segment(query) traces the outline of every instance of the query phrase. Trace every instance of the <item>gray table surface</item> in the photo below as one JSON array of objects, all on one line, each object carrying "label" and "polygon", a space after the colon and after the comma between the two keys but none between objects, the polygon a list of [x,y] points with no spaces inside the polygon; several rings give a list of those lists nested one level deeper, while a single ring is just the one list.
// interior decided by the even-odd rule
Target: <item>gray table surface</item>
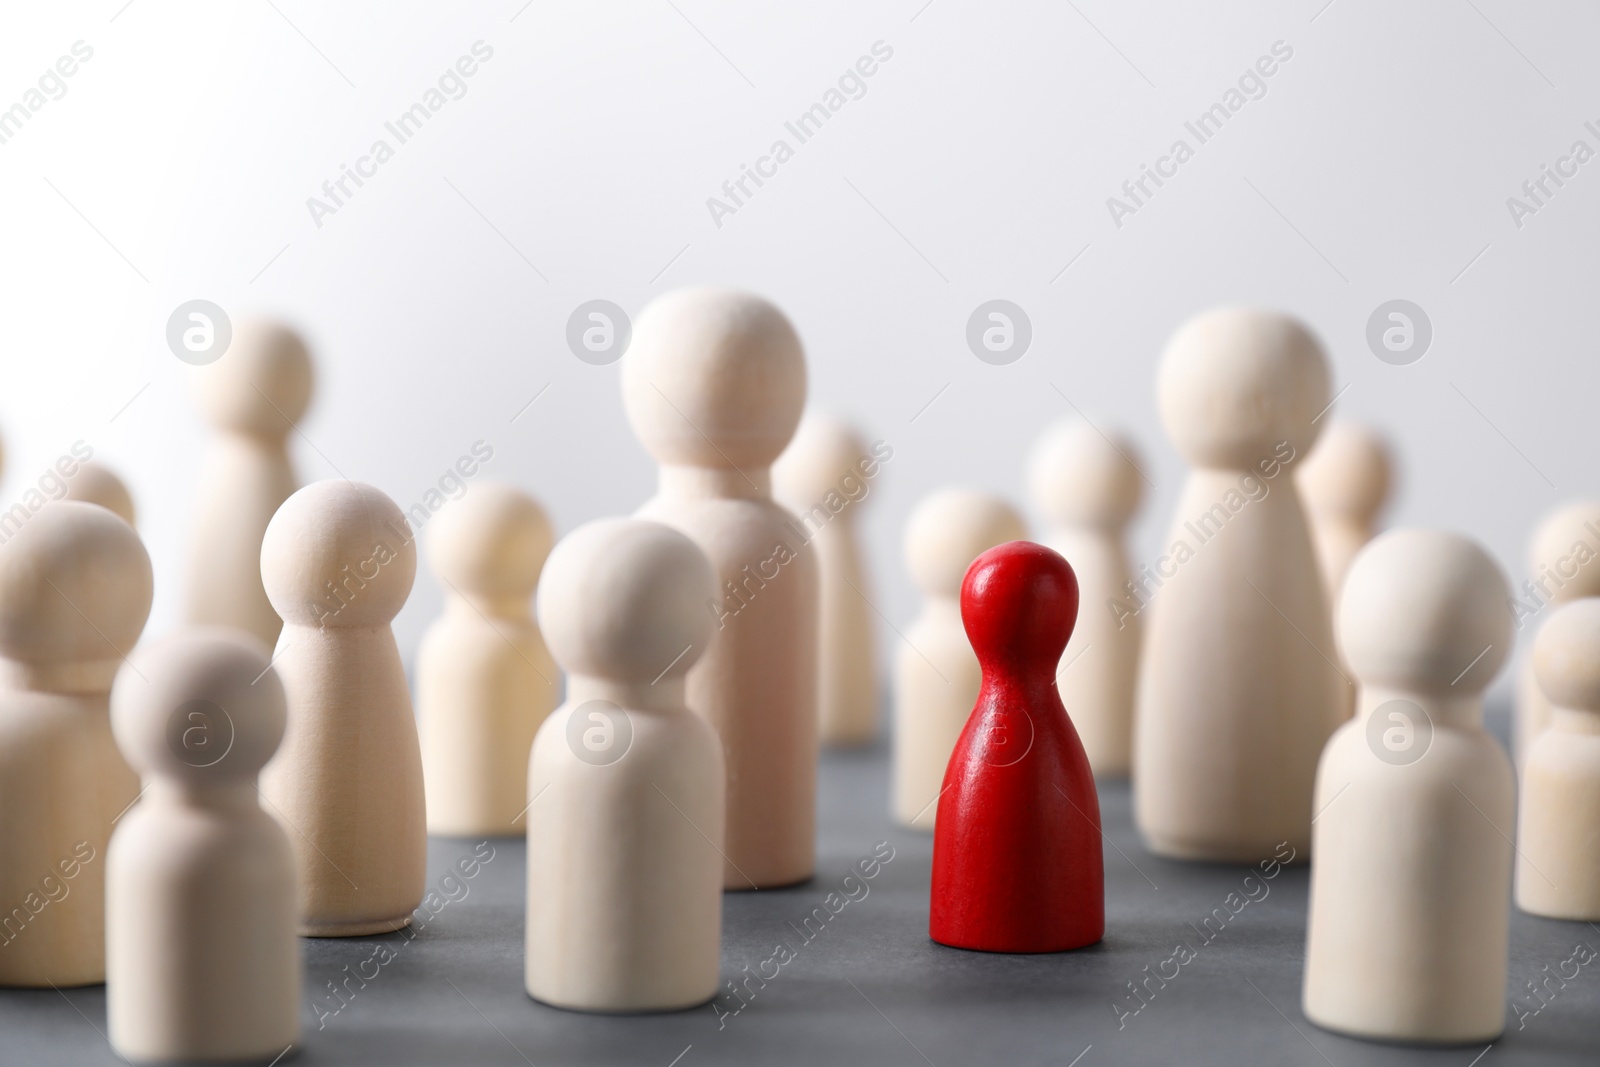
[{"label": "gray table surface", "polygon": [[[1491,1046],[1399,1048],[1332,1035],[1307,1023],[1299,1008],[1307,886],[1305,867],[1286,869],[1249,903],[1137,1014],[1119,1020],[1114,1003],[1132,1007],[1126,984],[1167,958],[1178,941],[1199,945],[1193,928],[1242,885],[1247,868],[1171,862],[1147,854],[1133,829],[1127,784],[1101,787],[1106,849],[1107,935],[1089,950],[1044,956],[1000,956],[942,948],[926,937],[931,836],[894,827],[887,818],[887,749],[825,755],[820,776],[818,874],[812,882],[786,890],[727,895],[722,963],[725,979],[754,971],[781,939],[801,945],[793,929],[839,887],[849,868],[886,840],[895,856],[847,905],[733,1016],[709,1007],[633,1018],[563,1012],[530,1001],[522,986],[524,848],[519,840],[494,840],[492,857],[415,936],[305,941],[306,997],[303,1038],[285,1064],[604,1064],[691,1067],[713,1064],[1030,1064],[1087,1067],[1115,1064],[1431,1065],[1600,1064],[1600,959],[1589,965],[1521,1028],[1508,1011],[1508,1033]],[[0,991],[0,1064],[117,1064],[106,1042],[104,987],[62,991]],[[1600,950],[1600,932],[1588,924],[1556,922],[1512,914],[1510,995],[1583,943]],[[389,942],[394,956],[334,1014],[319,1014],[311,1000]],[[430,886],[475,847],[472,841],[433,839],[429,849]]]}]

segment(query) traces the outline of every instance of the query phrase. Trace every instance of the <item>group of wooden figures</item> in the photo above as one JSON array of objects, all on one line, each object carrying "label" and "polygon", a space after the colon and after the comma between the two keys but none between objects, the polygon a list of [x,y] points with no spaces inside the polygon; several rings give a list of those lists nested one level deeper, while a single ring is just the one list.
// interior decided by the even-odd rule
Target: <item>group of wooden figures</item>
[{"label": "group of wooden figures", "polygon": [[[704,1004],[718,993],[722,891],[792,886],[814,875],[817,746],[871,741],[876,711],[872,605],[852,510],[894,451],[826,418],[802,421],[807,377],[799,336],[776,306],[743,292],[692,288],[663,296],[640,313],[620,374],[628,420],[660,468],[659,491],[633,517],[589,521],[561,539],[527,493],[483,480],[428,515],[408,515],[374,487],[339,479],[296,489],[285,443],[311,398],[311,360],[296,334],[273,322],[242,324],[224,358],[192,373],[218,439],[201,482],[186,628],[138,647],[155,581],[125,488],[101,465],[70,460],[62,498],[0,526],[0,987],[106,985],[110,1042],[130,1061],[273,1058],[299,1036],[300,937],[372,936],[404,928],[424,898],[426,835],[527,835],[525,987],[540,1002],[594,1012],[658,1011]],[[895,653],[892,812],[901,824],[934,830],[929,934],[940,944],[998,952],[1068,951],[1104,936],[1104,878],[1095,777],[1133,776],[1137,823],[1150,851],[1171,858],[1256,863],[1286,844],[1313,863],[1304,1011],[1328,1029],[1405,1042],[1487,1040],[1503,1029],[1516,775],[1481,723],[1482,692],[1510,655],[1514,628],[1545,613],[1518,704],[1522,791],[1515,885],[1520,907],[1553,919],[1600,919],[1600,598],[1600,503],[1557,511],[1536,537],[1535,583],[1514,598],[1500,567],[1469,539],[1422,529],[1371,535],[1390,483],[1387,448],[1373,432],[1338,422],[1317,442],[1330,401],[1328,361],[1316,339],[1291,317],[1231,308],[1192,319],[1169,342],[1157,381],[1162,420],[1191,469],[1163,556],[1135,571],[1124,540],[1147,480],[1131,440],[1084,420],[1052,428],[1036,449],[1029,484],[1051,533],[1036,545],[1009,503],[970,489],[936,491],[910,517],[905,555],[926,604]],[[391,623],[411,592],[421,522],[447,605],[417,651],[415,713]]]}]

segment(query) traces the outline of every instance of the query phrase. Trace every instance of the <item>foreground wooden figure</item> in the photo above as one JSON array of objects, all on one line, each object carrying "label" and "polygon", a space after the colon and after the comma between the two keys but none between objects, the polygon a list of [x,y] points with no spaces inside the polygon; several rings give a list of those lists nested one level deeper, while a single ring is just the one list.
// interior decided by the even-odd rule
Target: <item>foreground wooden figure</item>
[{"label": "foreground wooden figure", "polygon": [[709,643],[713,621],[703,605],[714,589],[710,564],[692,542],[668,526],[640,520],[610,519],[586,523],[563,540],[551,555],[538,595],[538,620],[569,680],[566,702],[539,728],[528,771],[526,987],[531,997],[559,1007],[605,1013],[680,1009],[709,1001],[718,989],[725,797],[723,755],[716,731],[685,705],[685,676]]},{"label": "foreground wooden figure", "polygon": [[1555,611],[1538,633],[1532,658],[1536,679],[1553,709],[1549,726],[1534,738],[1523,760],[1515,899],[1523,911],[1552,918],[1590,922],[1600,921],[1600,868],[1595,849],[1600,837],[1600,598],[1578,598]]},{"label": "foreground wooden figure", "polygon": [[115,820],[138,795],[139,781],[117,750],[111,732],[108,695],[123,654],[135,645],[150,609],[153,587],[151,564],[137,533],[107,509],[79,501],[45,503],[0,548],[0,871],[0,986],[87,985],[104,980],[105,851]]},{"label": "foreground wooden figure", "polygon": [[1334,665],[1331,618],[1292,466],[1313,444],[1321,425],[1314,420],[1329,403],[1328,364],[1321,345],[1300,322],[1281,314],[1246,309],[1221,309],[1198,316],[1178,330],[1163,353],[1158,382],[1159,405],[1166,430],[1191,467],[1163,555],[1151,568],[1158,578],[1141,655],[1133,776],[1136,823],[1152,852],[1173,858],[1254,863],[1286,842],[1300,857],[1309,854],[1314,774],[1323,743],[1347,714],[1346,682]]},{"label": "foreground wooden figure", "polygon": [[531,599],[553,539],[551,525],[534,498],[510,485],[479,482],[430,522],[429,559],[445,588],[445,613],[429,627],[417,652],[416,681],[429,831],[441,835],[507,835],[521,832],[529,750],[538,727],[559,701],[559,675],[531,615]]},{"label": "foreground wooden figure", "polygon": [[1090,764],[1055,687],[1055,672],[1078,611],[1078,586],[1070,565],[1052,550],[1020,540],[986,551],[969,568],[961,590],[962,617],[982,670],[982,688],[949,762],[934,830],[929,936],[944,945],[995,952],[1048,952],[1077,948],[1100,941],[1104,932],[1104,876],[1098,802]]},{"label": "foreground wooden figure", "polygon": [[1450,533],[1408,529],[1382,534],[1357,556],[1344,582],[1339,612],[1340,644],[1361,685],[1357,715],[1331,737],[1318,768],[1303,1006],[1308,1019],[1330,1030],[1396,1042],[1485,1042],[1504,1028],[1513,820],[1513,772],[1505,753],[1481,727],[1483,691],[1507,659],[1511,636],[1508,584],[1495,562],[1476,543]]},{"label": "foreground wooden figure", "polygon": [[426,829],[420,747],[405,675],[390,623],[412,590],[417,552],[401,510],[378,489],[358,482],[331,480],[308,485],[285,502],[268,526],[261,548],[261,573],[273,606],[286,622],[274,659],[287,696],[288,722],[282,746],[261,775],[261,792],[269,811],[284,822],[297,856],[302,934],[309,936],[356,936],[396,930],[408,925],[425,889]]},{"label": "foreground wooden figure", "polygon": [[1078,732],[1096,776],[1125,777],[1130,773],[1136,684],[1141,633],[1140,617],[1126,609],[1127,585],[1133,579],[1127,548],[1127,526],[1138,509],[1144,489],[1134,442],[1118,431],[1103,432],[1085,420],[1061,422],[1047,430],[1035,447],[1029,470],[1031,497],[1050,525],[1044,543],[1070,561],[1080,584],[1081,610],[1057,671],[1057,688]]},{"label": "foreground wooden figure", "polygon": [[286,715],[284,693],[259,640],[238,630],[194,628],[137,650],[119,673],[112,696],[113,727],[122,752],[143,777],[147,791],[116,827],[107,860],[107,1018],[110,1043],[123,1058],[139,1063],[272,1060],[298,1039],[301,967],[297,928],[294,857],[286,832],[256,801],[256,778],[283,736]]},{"label": "foreground wooden figure", "polygon": [[642,310],[620,367],[624,405],[634,433],[660,467],[658,492],[638,510],[639,517],[668,524],[688,535],[710,559],[717,585],[700,607],[715,619],[710,646],[688,677],[688,704],[719,731],[728,765],[725,888],[770,888],[806,881],[814,872],[817,709],[818,580],[816,555],[792,529],[793,517],[772,500],[770,467],[793,437],[805,404],[806,370],[803,349],[792,325],[776,306],[750,293],[695,287],[662,295]]},{"label": "foreground wooden figure", "polygon": [[924,599],[922,611],[907,631],[895,658],[892,812],[898,823],[925,829],[934,827],[940,794],[951,753],[969,717],[980,688],[981,671],[963,626],[959,600],[963,578],[974,559],[991,547],[1026,536],[1023,521],[1011,505],[989,494],[955,487],[934,491],[917,504],[908,521],[903,542],[909,570]]}]

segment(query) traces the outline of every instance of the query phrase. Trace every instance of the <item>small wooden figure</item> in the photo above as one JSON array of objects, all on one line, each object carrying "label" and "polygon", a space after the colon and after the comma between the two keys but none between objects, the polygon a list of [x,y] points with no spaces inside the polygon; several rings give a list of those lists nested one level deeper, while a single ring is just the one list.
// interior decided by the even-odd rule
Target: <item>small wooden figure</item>
[{"label": "small wooden figure", "polygon": [[288,327],[272,321],[250,320],[237,323],[229,349],[215,362],[195,369],[196,399],[217,432],[197,489],[197,516],[188,574],[188,619],[195,624],[233,626],[254,634],[270,646],[276,642],[282,623],[263,587],[259,565],[264,531],[281,504],[296,490],[296,479],[286,443],[309,404],[313,378],[311,361],[304,342]]},{"label": "small wooden figure", "polygon": [[1402,528],[1379,536],[1356,556],[1342,587],[1338,624],[1341,645],[1362,686],[1356,717],[1339,727],[1322,753],[1317,775],[1303,1008],[1308,1019],[1327,1029],[1374,1039],[1405,1042],[1487,1042],[1501,1034],[1505,1017],[1514,791],[1513,769],[1497,742],[1482,729],[1482,694],[1510,654],[1509,587],[1498,565],[1474,541],[1446,532]]},{"label": "small wooden figure", "polygon": [[1532,659],[1537,681],[1553,708],[1550,725],[1534,739],[1523,763],[1515,892],[1518,906],[1527,912],[1551,918],[1589,922],[1600,921],[1600,865],[1596,852],[1600,837],[1600,598],[1589,597],[1571,601],[1555,611],[1542,627],[1535,642]]},{"label": "small wooden figure", "polygon": [[658,491],[636,514],[682,530],[707,554],[717,578],[715,592],[701,605],[714,619],[714,637],[688,679],[688,705],[714,725],[722,739],[728,770],[725,888],[771,888],[803,882],[814,872],[817,708],[818,577],[816,555],[792,529],[793,516],[772,500],[770,468],[796,431],[806,400],[806,366],[801,342],[789,320],[772,303],[751,294],[716,288],[690,288],[659,296],[640,313],[621,365],[622,395],[629,423],[660,469]]},{"label": "small wooden figure", "polygon": [[[1526,623],[1541,624],[1550,608],[1581,597],[1600,596],[1600,500],[1578,500],[1557,507],[1540,522],[1529,544],[1530,577],[1520,589],[1513,607],[1520,630]],[[1513,753],[1520,764],[1536,738],[1550,723],[1551,705],[1535,679],[1533,656],[1525,656],[1518,670],[1514,723]]]},{"label": "small wooden figure", "polygon": [[1097,776],[1127,777],[1131,766],[1135,689],[1141,633],[1140,616],[1126,609],[1127,588],[1133,577],[1127,547],[1127,526],[1138,509],[1144,488],[1136,447],[1126,435],[1115,430],[1103,431],[1083,419],[1051,426],[1036,445],[1029,470],[1030,494],[1050,525],[1044,543],[1070,561],[1079,580],[1082,607],[1057,673],[1058,691],[1073,720]]},{"label": "small wooden figure", "polygon": [[791,511],[817,554],[820,578],[818,711],[820,741],[827,745],[858,745],[870,742],[877,734],[878,684],[870,583],[858,531],[858,506],[870,493],[870,482],[881,464],[854,428],[837,419],[813,416],[802,423],[794,439],[773,467],[774,490],[778,500]]},{"label": "small wooden figure", "polygon": [[76,500],[97,504],[110,510],[131,527],[137,527],[135,506],[128,488],[119,476],[107,466],[91,459],[78,464],[74,473],[67,478],[67,491],[63,499]]},{"label": "small wooden figure", "polygon": [[712,618],[703,605],[715,588],[710,563],[692,541],[669,527],[640,519],[603,519],[584,525],[560,542],[551,555],[538,594],[538,621],[569,678],[566,702],[542,725],[533,746],[528,777],[526,988],[535,999],[573,1010],[639,1013],[688,1007],[709,1001],[718,989],[725,799],[723,751],[715,730],[685,705],[686,675],[712,639]]},{"label": "small wooden figure", "polygon": [[959,599],[963,578],[974,559],[996,545],[1026,536],[1022,517],[1005,500],[974,490],[948,487],[930,494],[916,506],[906,526],[904,546],[909,569],[924,598],[922,612],[907,630],[895,659],[892,812],[899,824],[933,829],[946,766],[979,692],[981,671],[962,625]]},{"label": "small wooden figure", "polygon": [[261,775],[261,792],[269,811],[284,822],[297,857],[302,935],[323,937],[356,936],[397,930],[409,924],[425,889],[426,823],[420,747],[405,674],[390,624],[412,589],[416,566],[415,543],[400,509],[377,488],[353,481],[329,480],[308,485],[286,500],[268,526],[261,547],[261,572],[272,606],[286,623],[273,660],[288,698],[288,723],[281,747]]},{"label": "small wooden figure", "polygon": [[146,781],[146,793],[117,826],[107,859],[106,916],[107,1019],[110,1043],[122,1057],[136,1063],[267,1060],[283,1054],[299,1034],[300,957],[293,853],[284,829],[257,802],[256,778],[282,738],[286,717],[284,693],[260,641],[240,631],[194,628],[138,650],[118,674],[112,696],[112,718],[118,744]]},{"label": "small wooden figure", "polygon": [[1053,952],[1099,942],[1104,932],[1104,877],[1098,800],[1089,762],[1055,686],[1055,673],[1078,611],[1078,585],[1071,566],[1057,553],[1031,542],[1014,541],[983,552],[968,570],[961,589],[962,619],[982,669],[982,688],[948,764],[934,834],[929,935],[942,945],[996,952]]},{"label": "small wooden figure", "polygon": [[531,615],[531,599],[553,540],[551,526],[539,504],[529,495],[510,485],[484,482],[473,485],[459,500],[451,501],[429,524],[428,557],[445,587],[445,614],[427,630],[417,654],[416,679],[429,830],[433,834],[470,836],[520,834],[529,752],[537,728],[559,701],[559,675]]}]

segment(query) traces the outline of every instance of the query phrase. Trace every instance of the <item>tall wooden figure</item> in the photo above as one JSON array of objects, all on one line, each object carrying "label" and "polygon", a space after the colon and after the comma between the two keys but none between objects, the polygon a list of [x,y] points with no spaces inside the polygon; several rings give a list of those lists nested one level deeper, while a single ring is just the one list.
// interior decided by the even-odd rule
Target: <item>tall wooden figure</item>
[{"label": "tall wooden figure", "polygon": [[286,716],[283,690],[269,666],[268,650],[256,639],[239,631],[195,628],[136,651],[119,673],[112,696],[113,726],[123,752],[148,783],[144,797],[117,826],[107,860],[107,1017],[110,1043],[121,1056],[137,1064],[272,1058],[286,1051],[299,1033],[300,966],[293,853],[285,830],[256,801],[256,777],[282,738]]},{"label": "tall wooden figure", "polygon": [[1600,864],[1596,860],[1596,842],[1600,840],[1600,597],[1575,599],[1554,612],[1538,633],[1532,658],[1537,680],[1552,705],[1551,725],[1534,739],[1523,761],[1515,892],[1521,910],[1546,917],[1594,923],[1600,920]]},{"label": "tall wooden figure", "polygon": [[1096,775],[1126,777],[1131,765],[1135,693],[1141,632],[1140,617],[1125,606],[1132,577],[1125,532],[1144,494],[1134,443],[1118,431],[1103,432],[1085,420],[1058,423],[1041,437],[1030,464],[1030,495],[1051,526],[1044,543],[1070,561],[1080,582],[1082,608],[1057,672],[1057,689],[1076,726]]},{"label": "tall wooden figure", "polygon": [[820,742],[829,745],[857,745],[869,742],[877,735],[878,685],[870,587],[857,525],[857,508],[870,491],[867,471],[876,472],[879,462],[853,427],[837,419],[813,416],[803,422],[793,441],[773,467],[774,490],[779,501],[794,513],[817,553],[820,580],[818,709]]},{"label": "tall wooden figure", "polygon": [[197,402],[217,432],[197,491],[197,518],[188,566],[188,619],[194,624],[234,626],[256,636],[269,645],[276,643],[282,624],[264,589],[259,566],[263,534],[280,505],[295,491],[296,481],[286,444],[310,401],[313,369],[304,342],[283,324],[257,320],[238,323],[229,348],[219,360],[195,370]]},{"label": "tall wooden figure", "polygon": [[[1513,606],[1519,629],[1527,622],[1542,623],[1549,608],[1582,597],[1600,596],[1600,501],[1577,501],[1565,503],[1542,518],[1529,544],[1530,579],[1524,583]],[[1519,763],[1524,760],[1536,737],[1551,723],[1551,704],[1536,680],[1533,655],[1527,655],[1518,668],[1514,723],[1513,754]]]},{"label": "tall wooden figure", "polygon": [[1343,584],[1338,622],[1341,647],[1362,685],[1357,714],[1331,737],[1318,767],[1303,1005],[1306,1017],[1323,1028],[1375,1039],[1416,1042],[1485,1042],[1497,1037],[1504,1025],[1512,848],[1514,777],[1507,755],[1482,728],[1482,693],[1508,657],[1511,633],[1508,584],[1496,563],[1470,539],[1439,531],[1406,529],[1383,534],[1358,554]]},{"label": "tall wooden figure", "polygon": [[273,606],[286,623],[274,659],[287,696],[288,721],[283,744],[261,775],[261,793],[270,811],[284,820],[297,856],[302,934],[321,937],[356,936],[403,929],[422,900],[425,885],[426,825],[420,747],[410,696],[391,623],[409,596],[416,569],[416,548],[400,509],[377,488],[353,481],[329,480],[308,485],[286,500],[268,527],[261,547],[261,573]]},{"label": "tall wooden figure", "polygon": [[107,509],[81,501],[45,503],[0,548],[0,754],[0,902],[0,986],[82,985],[103,981],[105,852],[114,821],[138,796],[139,782],[116,749],[111,732],[108,695],[123,654],[134,647],[150,609],[153,585],[150,561],[136,533]]},{"label": "tall wooden figure", "polygon": [[714,588],[710,563],[693,543],[672,528],[644,520],[604,519],[580,527],[555,547],[538,595],[538,620],[570,678],[566,702],[540,727],[529,765],[526,987],[532,997],[563,1008],[609,1012],[667,1011],[707,1002],[718,990],[726,769],[716,731],[685,706],[685,676],[709,643],[713,621],[703,604]]},{"label": "tall wooden figure", "polygon": [[502,835],[522,832],[528,756],[537,728],[557,704],[559,675],[531,615],[531,599],[553,539],[549,522],[536,500],[513,486],[477,482],[459,500],[449,503],[430,525],[429,558],[445,587],[445,614],[427,630],[417,653],[416,680],[429,831],[441,835]]},{"label": "tall wooden figure", "polygon": [[1346,682],[1334,664],[1331,619],[1307,522],[1290,465],[1311,446],[1321,425],[1314,420],[1329,402],[1328,366],[1321,345],[1298,321],[1275,313],[1226,308],[1203,314],[1178,329],[1162,357],[1157,394],[1167,433],[1192,467],[1162,556],[1152,568],[1158,579],[1143,648],[1135,722],[1134,795],[1136,822],[1151,851],[1163,856],[1224,862],[1253,862],[1272,855],[1285,842],[1303,857],[1310,847],[1314,774],[1323,743],[1347,714]]},{"label": "tall wooden figure", "polygon": [[894,679],[894,721],[891,807],[895,818],[900,824],[933,829],[941,790],[951,753],[969,717],[980,688],[981,669],[963,628],[959,598],[965,573],[976,558],[991,547],[1026,536],[1023,521],[1010,503],[977,490],[952,487],[935,491],[919,502],[908,520],[904,540],[908,568],[924,598],[923,607],[896,652]]},{"label": "tall wooden figure", "polygon": [[983,671],[982,689],[948,764],[935,827],[931,885],[930,937],[943,945],[996,952],[1047,952],[1077,948],[1100,941],[1104,932],[1104,875],[1098,802],[1090,764],[1056,689],[1055,673],[1078,613],[1078,585],[1070,565],[1055,552],[1030,542],[1016,540],[986,551],[969,568],[961,592],[962,619]]},{"label": "tall wooden figure", "polygon": [[660,296],[640,314],[622,364],[622,396],[633,431],[660,466],[658,492],[637,514],[679,528],[705,552],[716,576],[716,589],[704,606],[716,621],[710,647],[688,677],[688,705],[714,725],[724,745],[728,773],[725,887],[733,889],[780,887],[805,880],[813,874],[817,748],[816,710],[818,578],[815,554],[793,533],[793,517],[771,499],[770,467],[795,433],[805,401],[806,369],[799,337],[780,310],[760,297],[721,289],[695,288]]}]

